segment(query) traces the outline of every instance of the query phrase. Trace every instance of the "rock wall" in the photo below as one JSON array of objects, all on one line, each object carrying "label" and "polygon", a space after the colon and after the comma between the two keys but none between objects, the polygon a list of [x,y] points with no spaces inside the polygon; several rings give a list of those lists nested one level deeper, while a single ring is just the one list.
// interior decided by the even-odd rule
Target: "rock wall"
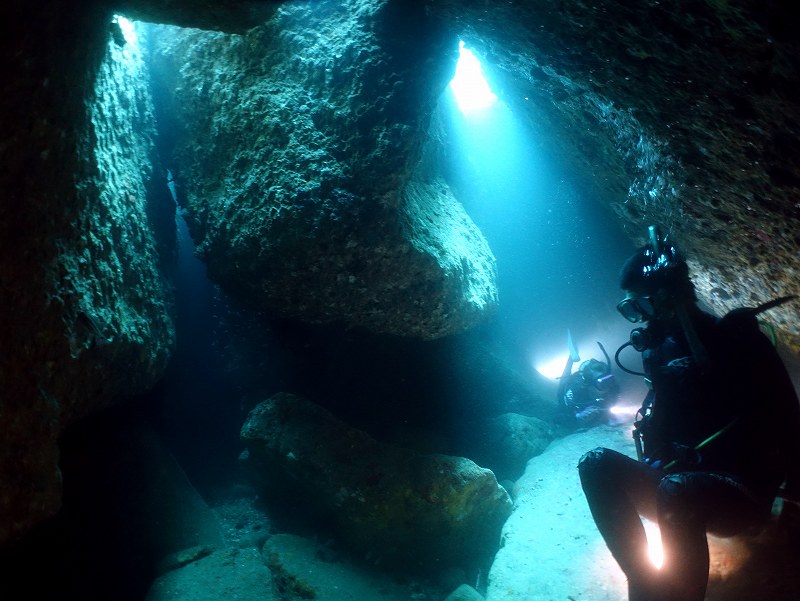
[{"label": "rock wall", "polygon": [[[473,0],[435,0],[429,10],[450,22],[482,59],[495,91],[538,132],[543,145],[575,166],[576,174],[586,174],[601,201],[612,207],[633,240],[644,244],[647,224],[656,223],[668,231],[693,260],[701,298],[721,313],[735,306],[754,305],[778,296],[800,293],[800,205],[797,200],[800,189],[800,98],[797,85],[800,68],[797,28],[800,15],[789,3],[747,1],[734,3],[672,0],[634,3],[544,0],[522,3],[490,3]],[[766,314],[780,330],[780,337],[795,353],[800,352],[800,304],[794,303]]]},{"label": "rock wall", "polygon": [[427,19],[421,6],[378,0],[352,0],[348,2],[286,3],[269,21],[241,36],[195,31],[158,30],[156,74],[163,85],[164,101],[176,120],[175,172],[182,203],[187,207],[192,234],[213,278],[252,303],[314,323],[335,322],[386,333],[433,338],[460,331],[484,318],[497,303],[494,258],[485,240],[444,184],[421,165],[430,115],[454,68],[457,45],[436,20]]},{"label": "rock wall", "polygon": [[158,193],[167,189],[155,166],[153,111],[140,56],[134,44],[119,45],[112,35],[118,32],[110,14],[90,7],[77,12],[53,2],[25,17],[4,20],[28,36],[14,39],[14,52],[2,51],[3,68],[8,80],[1,107],[4,137],[0,151],[0,187],[5,195],[0,210],[0,280],[3,306],[0,334],[0,544],[12,539],[59,509],[61,494],[57,441],[65,426],[108,404],[149,388],[162,373],[171,351],[175,336],[170,315],[172,293],[167,278],[174,251],[174,210]]}]

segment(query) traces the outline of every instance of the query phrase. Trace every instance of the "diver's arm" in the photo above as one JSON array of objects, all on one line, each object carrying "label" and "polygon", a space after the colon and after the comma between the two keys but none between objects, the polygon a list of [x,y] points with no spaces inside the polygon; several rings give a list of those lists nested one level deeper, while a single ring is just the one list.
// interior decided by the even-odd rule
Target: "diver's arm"
[{"label": "diver's arm", "polygon": [[564,396],[568,387],[574,362],[571,356],[568,356],[565,367],[559,380],[559,384],[557,394],[557,400],[560,405],[565,405]]}]

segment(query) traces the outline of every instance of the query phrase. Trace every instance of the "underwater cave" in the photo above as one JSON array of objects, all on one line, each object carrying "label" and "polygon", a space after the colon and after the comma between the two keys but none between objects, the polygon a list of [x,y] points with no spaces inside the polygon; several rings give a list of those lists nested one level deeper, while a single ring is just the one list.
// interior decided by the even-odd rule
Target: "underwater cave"
[{"label": "underwater cave", "polygon": [[[71,8],[53,0],[12,1],[0,9],[11,28],[1,44],[4,70],[0,279],[4,309],[0,325],[0,591],[1,599],[272,599],[559,600],[614,601],[626,598],[626,582],[594,526],[575,468],[582,453],[602,445],[635,457],[632,424],[647,392],[636,353],[626,347],[633,326],[618,314],[620,267],[656,226],[685,253],[701,306],[715,315],[800,293],[800,69],[799,12],[781,2],[690,2],[401,0],[253,0],[201,1],[93,0]],[[797,599],[799,521],[784,498],[763,530],[710,541],[709,601]],[[559,383],[589,358],[607,366],[615,385],[605,418],[585,426],[564,415]],[[796,387],[800,387],[800,302],[788,302],[764,314],[763,330],[770,335]],[[655,563],[659,552],[657,527],[646,524]],[[580,358],[563,373],[572,346]]]}]

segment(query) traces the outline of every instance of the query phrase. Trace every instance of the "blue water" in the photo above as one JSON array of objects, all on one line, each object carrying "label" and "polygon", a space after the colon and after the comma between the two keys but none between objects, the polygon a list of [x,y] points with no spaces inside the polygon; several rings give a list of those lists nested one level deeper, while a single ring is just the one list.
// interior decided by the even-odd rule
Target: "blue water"
[{"label": "blue water", "polygon": [[635,248],[617,225],[612,216],[569,170],[549,156],[504,103],[498,102],[482,112],[465,115],[457,108],[449,87],[442,100],[442,111],[448,133],[448,165],[443,166],[459,198],[487,239],[497,259],[500,305],[496,323],[499,334],[514,350],[535,364],[554,354],[566,352],[566,331],[570,329],[582,352],[586,349],[587,356],[598,353],[594,341],[599,339],[612,351],[625,341],[630,328],[614,309],[622,295],[617,284],[619,267]]}]

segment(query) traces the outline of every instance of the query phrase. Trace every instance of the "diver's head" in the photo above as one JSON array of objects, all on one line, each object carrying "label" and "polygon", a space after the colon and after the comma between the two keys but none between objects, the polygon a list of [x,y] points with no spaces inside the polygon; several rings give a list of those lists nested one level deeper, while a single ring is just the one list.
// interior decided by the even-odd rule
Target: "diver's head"
[{"label": "diver's head", "polygon": [[607,364],[596,359],[592,358],[585,361],[579,367],[578,372],[583,380],[587,385],[591,385],[601,391],[606,391],[613,385],[614,377],[610,372]]},{"label": "diver's head", "polygon": [[620,273],[620,285],[627,295],[616,307],[625,318],[634,323],[656,320],[668,320],[674,316],[675,308],[678,304],[693,304],[696,300],[694,287],[689,276],[688,265],[680,252],[664,237],[660,236],[655,227],[650,226],[650,242],[636,251],[624,264]]}]

